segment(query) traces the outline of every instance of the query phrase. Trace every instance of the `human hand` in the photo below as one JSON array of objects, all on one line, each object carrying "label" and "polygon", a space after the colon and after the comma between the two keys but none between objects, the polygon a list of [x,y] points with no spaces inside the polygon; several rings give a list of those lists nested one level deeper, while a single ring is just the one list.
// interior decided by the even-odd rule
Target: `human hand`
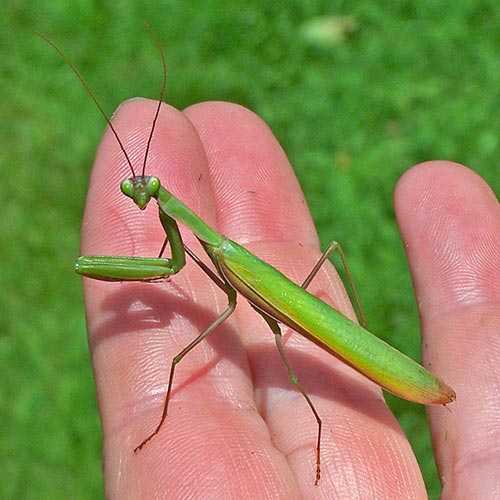
[{"label": "human hand", "polygon": [[[190,260],[187,267],[165,284],[84,282],[90,343],[103,425],[106,491],[109,498],[364,498],[428,498],[411,447],[384,402],[380,389],[297,333],[286,340],[286,353],[323,419],[322,478],[318,487],[314,487],[315,422],[306,403],[291,385],[267,325],[240,297],[237,313],[178,364],[168,419],[159,434],[136,455],[132,450],[154,429],[161,414],[170,360],[223,310],[227,299]],[[434,371],[457,391],[457,401],[447,410],[440,407],[430,409],[431,427],[444,486],[443,498],[486,498],[499,482],[494,452],[500,401],[498,373],[500,338],[498,334],[500,253],[498,242],[500,219],[498,202],[480,179],[466,168],[439,161],[418,166],[403,176],[396,193],[396,207],[419,299],[426,359]],[[201,103],[181,112],[163,105],[146,171],[159,177],[166,186],[215,229],[242,244],[298,282],[306,276],[320,255],[318,240],[300,188],[285,155],[267,127],[257,117],[241,107],[224,103]],[[99,150],[90,185],[82,238],[82,254],[155,256],[165,238],[156,216],[142,212],[119,192],[119,184],[128,174],[114,137],[107,133]],[[152,101],[134,100],[121,107],[113,121],[133,159],[140,165],[155,106]],[[330,267],[310,285],[345,314],[354,316],[336,273]],[[187,245],[196,247],[191,234],[183,232]]]}]

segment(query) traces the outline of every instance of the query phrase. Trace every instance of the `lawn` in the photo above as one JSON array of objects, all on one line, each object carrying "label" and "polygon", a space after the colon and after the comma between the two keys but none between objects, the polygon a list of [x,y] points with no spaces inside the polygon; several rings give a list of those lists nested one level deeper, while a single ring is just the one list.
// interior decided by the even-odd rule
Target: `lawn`
[{"label": "lawn", "polygon": [[[412,164],[431,159],[450,159],[467,165],[486,179],[495,191],[499,191],[500,110],[500,8],[497,1],[413,2],[312,2],[305,0],[284,4],[252,1],[243,4],[226,0],[174,2],[125,2],[58,1],[37,9],[32,2],[8,0],[3,5],[4,28],[1,33],[2,60],[0,70],[2,100],[0,256],[0,362],[2,366],[0,456],[1,498],[102,498],[101,435],[87,345],[80,280],[72,270],[79,248],[79,229],[94,152],[105,124],[76,78],[51,48],[33,33],[38,30],[54,40],[79,68],[110,115],[122,100],[139,95],[154,98],[159,92],[161,69],[156,47],[139,20],[149,21],[164,46],[168,68],[167,101],[180,109],[203,100],[225,100],[243,104],[264,118],[287,152],[302,186],[324,245],[333,238],[343,243],[370,328],[415,359],[419,358],[419,325],[409,274],[392,207],[392,193],[397,180]],[[440,492],[423,408],[391,397],[389,402],[412,441],[432,499]]]}]

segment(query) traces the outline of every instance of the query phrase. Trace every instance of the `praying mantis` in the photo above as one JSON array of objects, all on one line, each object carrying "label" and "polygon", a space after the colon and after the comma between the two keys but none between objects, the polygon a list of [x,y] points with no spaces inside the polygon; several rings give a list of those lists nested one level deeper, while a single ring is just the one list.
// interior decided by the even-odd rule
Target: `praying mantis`
[{"label": "praying mantis", "polygon": [[[292,383],[302,395],[316,420],[317,430],[315,452],[315,485],[319,483],[321,475],[321,448],[322,420],[313,402],[301,385],[287,357],[283,343],[281,325],[285,325],[306,337],[386,390],[410,401],[425,404],[449,404],[455,399],[455,392],[432,373],[411,359],[309,292],[307,288],[328,256],[335,251],[339,252],[352,287],[352,282],[341,247],[336,242],[332,242],[302,284],[296,284],[276,269],[234,241],[218,233],[164,186],[158,177],[146,175],[147,160],[161,106],[166,84],[166,63],[157,36],[150,30],[160,52],[163,68],[163,81],[159,100],[153,117],[140,175],[138,175],[116,130],[82,76],[61,50],[53,42],[41,35],[63,58],[79,79],[105,119],[116,139],[132,175],[123,181],[120,187],[123,194],[131,199],[139,209],[144,210],[153,198],[158,204],[160,222],[167,236],[157,258],[100,255],[82,256],[77,259],[75,269],[80,276],[106,281],[131,281],[154,282],[164,281],[182,271],[186,263],[186,253],[227,296],[227,305],[224,311],[193,340],[172,359],[162,413],[156,426],[133,450],[138,452],[159,433],[167,418],[177,366],[186,355],[230,317],[236,307],[238,293],[247,300],[256,312],[262,317],[273,333],[277,348]],[[193,233],[210,260],[212,267],[199,258],[183,241],[178,224],[185,226]],[[162,257],[166,247],[170,247],[170,257]]]}]

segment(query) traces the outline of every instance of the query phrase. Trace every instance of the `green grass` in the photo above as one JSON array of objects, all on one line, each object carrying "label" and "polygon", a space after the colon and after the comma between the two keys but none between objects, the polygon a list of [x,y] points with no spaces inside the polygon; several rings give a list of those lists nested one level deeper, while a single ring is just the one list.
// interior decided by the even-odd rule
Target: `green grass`
[{"label": "green grass", "polygon": [[[167,101],[178,107],[209,99],[236,101],[252,109],[267,121],[283,145],[295,167],[324,244],[334,237],[344,244],[371,328],[417,359],[419,355],[419,329],[408,270],[393,214],[392,191],[401,173],[419,161],[442,158],[470,165],[498,191],[500,55],[498,1],[413,2],[371,1],[346,2],[294,1],[283,7],[274,2],[247,2],[245,6],[229,0],[174,2],[124,2],[58,1],[33,11],[33,3],[8,0],[3,5],[4,28],[1,32],[0,92],[2,98],[0,257],[0,360],[3,375],[0,390],[1,425],[0,442],[1,497],[19,499],[102,498],[101,438],[85,332],[80,279],[71,271],[79,246],[79,230],[89,171],[104,122],[84,91],[52,49],[32,33],[36,30],[49,36],[70,55],[110,114],[126,97],[157,95],[162,72],[155,47],[139,19],[149,20],[165,48],[169,74]],[[391,398],[390,402],[411,437],[432,499],[440,492],[422,408]],[[306,22],[323,15],[352,16],[355,31],[331,43],[323,38],[312,40],[303,35]]]}]

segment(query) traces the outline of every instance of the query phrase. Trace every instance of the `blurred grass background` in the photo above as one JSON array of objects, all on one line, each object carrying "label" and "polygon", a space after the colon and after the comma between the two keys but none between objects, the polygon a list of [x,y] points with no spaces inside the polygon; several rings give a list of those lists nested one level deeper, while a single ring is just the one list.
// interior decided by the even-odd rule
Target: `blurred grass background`
[{"label": "blurred grass background", "polygon": [[[32,33],[37,30],[52,38],[79,68],[109,114],[121,101],[134,96],[157,97],[162,71],[155,45],[139,20],[149,21],[165,48],[168,67],[167,102],[181,108],[198,101],[216,99],[238,102],[260,114],[273,130],[291,159],[308,201],[324,246],[333,237],[344,244],[370,327],[412,357],[419,359],[419,326],[409,275],[392,208],[392,193],[399,176],[413,164],[430,159],[449,159],[464,163],[484,177],[497,192],[500,186],[499,168],[500,8],[497,0],[410,2],[360,0],[356,2],[296,0],[292,2],[212,0],[210,4],[199,1],[58,1],[36,7],[33,2],[5,0],[0,38],[1,147],[0,218],[0,360],[2,371],[0,390],[0,497],[21,499],[102,498],[101,436],[86,340],[80,279],[71,270],[79,250],[79,232],[89,171],[105,123],[72,73],[50,47]],[[432,498],[438,498],[440,487],[435,470],[423,408],[394,398],[388,400],[410,436]]]}]

